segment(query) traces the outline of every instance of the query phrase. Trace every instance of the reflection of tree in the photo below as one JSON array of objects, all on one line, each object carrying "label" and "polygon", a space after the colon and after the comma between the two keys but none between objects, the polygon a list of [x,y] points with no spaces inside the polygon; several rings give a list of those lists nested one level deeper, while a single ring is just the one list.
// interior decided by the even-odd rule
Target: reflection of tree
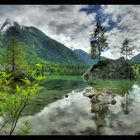
[{"label": "reflection of tree", "polygon": [[98,115],[95,120],[96,125],[97,129],[97,133],[101,134],[100,133],[100,130],[101,128],[106,126],[107,124],[106,119],[107,113],[107,109],[109,108],[107,108],[105,109],[100,112],[98,112],[98,114],[96,115]]},{"label": "reflection of tree", "polygon": [[124,101],[122,103],[122,108],[125,114],[129,114],[128,101],[128,93],[126,93],[124,97]]},{"label": "reflection of tree", "polygon": [[131,102],[129,96],[129,91],[133,90],[132,89],[132,84],[128,84],[129,89],[130,90],[126,92],[124,96],[124,99],[121,105],[122,105],[122,107],[123,111],[126,115],[130,113],[130,108]]},{"label": "reflection of tree", "polygon": [[106,120],[108,108],[108,106],[105,107],[105,108],[100,111],[95,113],[95,118],[94,118],[96,126],[96,132],[97,134],[101,134],[100,130],[101,132],[101,128],[105,127],[107,124]]},{"label": "reflection of tree", "polygon": [[124,112],[126,115],[130,113],[130,109],[131,101],[129,97],[129,94],[127,92],[124,97],[124,99],[122,103],[122,108]]}]

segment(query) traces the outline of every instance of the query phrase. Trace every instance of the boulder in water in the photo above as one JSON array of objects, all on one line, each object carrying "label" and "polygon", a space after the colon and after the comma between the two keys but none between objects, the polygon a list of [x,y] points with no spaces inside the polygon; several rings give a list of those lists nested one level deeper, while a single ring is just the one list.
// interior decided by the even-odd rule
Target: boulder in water
[{"label": "boulder in water", "polygon": [[121,57],[121,58],[114,60],[107,60],[101,61],[101,62],[94,65],[89,68],[86,73],[85,72],[83,76],[82,76],[85,80],[90,81],[94,80],[95,79],[134,79],[135,77],[135,75],[132,68],[131,69],[131,64],[130,66],[129,62],[125,61],[124,57]]}]

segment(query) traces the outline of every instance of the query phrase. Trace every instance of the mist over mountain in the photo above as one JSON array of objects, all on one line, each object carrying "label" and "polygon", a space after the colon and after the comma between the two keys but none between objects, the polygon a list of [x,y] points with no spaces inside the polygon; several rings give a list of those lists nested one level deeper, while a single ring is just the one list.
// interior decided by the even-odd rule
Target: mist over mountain
[{"label": "mist over mountain", "polygon": [[46,35],[41,31],[35,27],[31,26],[29,27],[20,25],[16,22],[13,22],[8,19],[1,25],[0,30],[0,49],[1,55],[7,46],[11,37],[14,36],[19,40],[22,45],[24,52],[25,50],[27,61],[30,62],[45,62],[58,64],[71,65],[86,65],[85,61],[70,49],[65,46],[57,41],[51,38]]}]

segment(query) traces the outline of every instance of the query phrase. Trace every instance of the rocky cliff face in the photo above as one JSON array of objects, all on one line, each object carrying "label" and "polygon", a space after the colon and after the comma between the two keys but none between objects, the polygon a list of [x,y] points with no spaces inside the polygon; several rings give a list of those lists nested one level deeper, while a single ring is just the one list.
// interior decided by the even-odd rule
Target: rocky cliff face
[{"label": "rocky cliff face", "polygon": [[124,57],[121,57],[121,58],[114,60],[105,60],[90,67],[87,71],[83,76],[84,79],[90,81],[90,80],[99,79],[131,79],[135,78],[135,75],[129,63],[125,61]]}]

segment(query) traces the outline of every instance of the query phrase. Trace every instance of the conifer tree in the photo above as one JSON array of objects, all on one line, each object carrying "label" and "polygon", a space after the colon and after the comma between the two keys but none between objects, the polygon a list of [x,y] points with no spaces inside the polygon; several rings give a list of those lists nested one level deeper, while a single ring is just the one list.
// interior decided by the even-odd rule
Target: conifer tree
[{"label": "conifer tree", "polygon": [[121,52],[120,53],[125,56],[125,60],[127,61],[127,57],[133,55],[133,49],[134,48],[130,47],[130,40],[129,40],[126,38],[125,38],[122,44],[121,48]]},{"label": "conifer tree", "polygon": [[27,65],[25,56],[24,51],[23,52],[20,42],[15,38],[17,37],[11,37],[10,41],[7,48],[6,47],[5,58],[5,62],[8,66],[9,64],[11,68],[11,72],[13,72],[17,70],[18,69],[22,69],[22,70],[27,68]]},{"label": "conifer tree", "polygon": [[106,36],[104,35],[106,30],[105,31],[105,27],[103,27],[99,21],[97,21],[95,30],[94,31],[91,36],[90,40],[91,50],[91,57],[94,58],[98,58],[100,63],[101,60],[101,52],[108,48],[108,45]]}]

